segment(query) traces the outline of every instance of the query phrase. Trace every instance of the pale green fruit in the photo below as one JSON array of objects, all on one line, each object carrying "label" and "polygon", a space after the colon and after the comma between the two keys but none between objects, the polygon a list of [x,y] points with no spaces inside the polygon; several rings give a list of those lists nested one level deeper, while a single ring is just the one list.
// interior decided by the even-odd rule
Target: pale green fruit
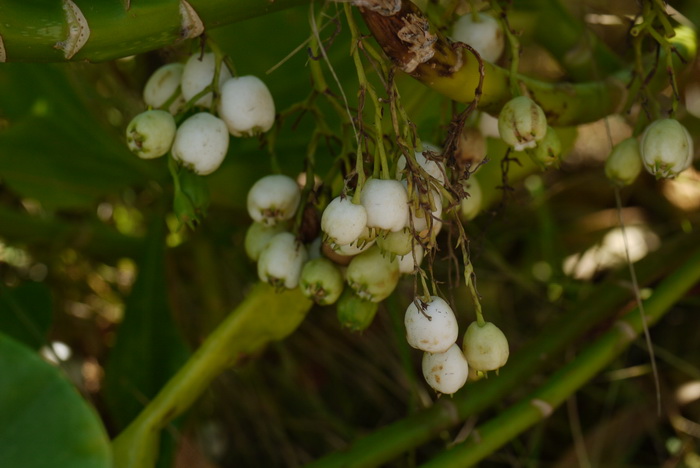
[{"label": "pale green fruit", "polygon": [[[406,311],[404,320],[406,331],[407,342],[411,347],[431,353],[442,353],[446,351],[456,342],[458,335],[458,324],[453,311],[447,302],[437,296],[432,296],[428,302],[423,302],[419,299],[411,302]],[[416,301],[420,303],[420,308],[416,305]]]},{"label": "pale green fruit", "polygon": [[544,138],[538,142],[536,147],[533,149],[531,154],[535,161],[547,168],[552,167],[559,167],[561,155],[561,142],[556,132],[553,128],[548,126]]},{"label": "pale green fruit", "polygon": [[410,252],[405,255],[397,257],[399,265],[399,272],[402,274],[411,274],[415,272],[416,267],[421,265],[424,255],[424,249],[422,245],[418,243],[416,243],[413,248],[413,252]]},{"label": "pale green fruit", "polygon": [[467,221],[476,217],[479,213],[481,211],[483,198],[482,190],[478,181],[475,177],[472,177],[463,183],[465,190],[468,194],[468,196],[460,201],[460,214],[463,219]]},{"label": "pale green fruit", "polygon": [[469,368],[468,363],[461,350],[457,344],[452,344],[447,351],[440,353],[433,353],[425,352],[422,361],[422,369],[423,375],[427,383],[437,392],[450,395],[453,394],[463,387],[467,380],[469,372]]},{"label": "pale green fruit", "polygon": [[681,172],[689,167],[693,159],[693,142],[692,138],[684,126],[674,119],[661,119],[650,124],[643,134],[640,145],[640,152],[645,169],[657,178],[675,178]]},{"label": "pale green fruit", "polygon": [[307,297],[313,300],[320,305],[329,305],[335,303],[338,299],[343,291],[344,285],[342,274],[336,265],[331,261],[326,258],[320,257],[306,262],[301,270],[300,285],[302,293]]},{"label": "pale green fruit", "polygon": [[348,328],[352,331],[362,331],[368,328],[374,320],[378,307],[377,303],[365,300],[358,296],[348,287],[343,293],[338,301],[336,306],[337,310],[337,316],[340,323],[343,327]]},{"label": "pale green fruit", "polygon": [[511,146],[517,151],[535,147],[538,141],[542,140],[545,136],[547,132],[547,123],[545,115],[541,107],[529,98],[525,96],[519,96],[507,102],[501,111],[498,120],[498,128],[501,139],[507,144]]},{"label": "pale green fruit", "polygon": [[475,370],[484,372],[498,370],[506,364],[509,356],[509,348],[507,339],[501,330],[491,322],[486,322],[482,327],[476,322],[472,322],[468,328],[464,336],[463,343],[463,352],[471,368]]},{"label": "pale green fruit", "polygon": [[379,248],[374,246],[354,257],[348,266],[346,273],[347,282],[360,298],[374,302],[380,302],[389,296],[393,291],[398,283],[399,277],[398,260],[384,257]]},{"label": "pale green fruit", "polygon": [[153,159],[164,155],[171,149],[176,133],[176,125],[173,117],[170,113],[160,110],[149,110],[135,116],[127,127],[126,132],[127,145],[132,152],[143,159]]},{"label": "pale green fruit", "polygon": [[619,186],[626,186],[632,184],[636,179],[640,173],[642,168],[642,161],[639,146],[639,142],[634,138],[629,138],[619,143],[614,147],[605,164],[605,172],[606,176],[610,181]]},{"label": "pale green fruit", "polygon": [[246,232],[244,246],[246,253],[251,260],[257,261],[262,251],[275,235],[285,231],[285,226],[282,224],[278,224],[271,226],[256,222],[253,222]]},{"label": "pale green fruit", "polygon": [[383,236],[379,236],[377,239],[377,246],[384,252],[393,255],[403,256],[411,252],[413,244],[416,242],[413,238],[412,233],[407,229],[395,232],[390,232]]}]

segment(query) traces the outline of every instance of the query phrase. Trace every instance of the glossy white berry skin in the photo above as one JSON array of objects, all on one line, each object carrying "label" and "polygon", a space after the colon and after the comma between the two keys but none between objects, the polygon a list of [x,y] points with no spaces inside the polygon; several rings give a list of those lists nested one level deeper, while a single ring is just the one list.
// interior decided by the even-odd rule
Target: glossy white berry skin
[{"label": "glossy white berry skin", "polygon": [[247,207],[249,215],[254,221],[268,225],[273,225],[279,222],[291,219],[294,215],[299,205],[301,197],[301,192],[296,182],[291,178],[285,175],[277,174],[266,176],[258,180],[251,188],[248,193],[247,200]]},{"label": "glossy white berry skin", "polygon": [[263,132],[267,132],[275,122],[275,106],[273,98],[265,83],[255,76],[249,75],[227,79],[221,86],[221,98],[219,104],[219,115],[226,123],[230,133],[235,137],[253,136]]},{"label": "glossy white berry skin", "polygon": [[639,146],[639,142],[634,138],[629,138],[619,143],[614,147],[605,164],[605,173],[607,178],[614,184],[620,186],[626,186],[632,184],[636,179],[640,173],[642,168],[642,161]]},{"label": "glossy white berry skin", "polygon": [[230,138],[225,123],[220,119],[209,113],[203,112],[191,116],[181,124],[177,131],[172,150],[172,154],[175,160],[199,175],[206,175],[215,171],[222,163],[226,155]]},{"label": "glossy white berry skin", "polygon": [[[432,177],[438,181],[440,185],[445,185],[445,174],[444,165],[440,162],[427,159],[423,152],[415,151],[415,157],[416,161],[420,167],[428,173]],[[401,156],[397,162],[397,179],[405,178],[403,172],[406,168],[407,163],[405,156]],[[435,146],[427,143],[423,143],[424,153],[429,151],[436,154],[440,154],[441,150]]]},{"label": "glossy white berry skin", "polygon": [[674,178],[681,172],[688,168],[692,162],[693,156],[693,142],[692,138],[684,126],[674,119],[661,119],[650,124],[643,134],[640,145],[640,152],[645,169],[657,178]]},{"label": "glossy white berry skin", "polygon": [[180,86],[184,65],[180,63],[172,63],[161,66],[153,73],[145,85],[143,92],[143,98],[146,105],[156,108],[162,107],[174,93],[178,93],[178,97],[173,101],[168,110],[171,114],[175,114],[181,109],[185,102],[182,94],[178,90]]},{"label": "glossy white berry skin", "polygon": [[281,224],[277,224],[272,226],[268,226],[262,223],[254,222],[250,226],[246,232],[244,243],[244,246],[246,253],[251,260],[257,261],[262,251],[268,244],[273,237],[285,230],[285,226]]},{"label": "glossy white berry skin", "polygon": [[411,302],[406,311],[405,316],[406,337],[409,345],[414,348],[431,353],[442,353],[446,351],[456,342],[458,334],[458,326],[456,318],[450,306],[441,298],[433,295],[427,303],[421,303],[422,309],[417,306],[415,301]]},{"label": "glossy white berry skin", "polygon": [[504,35],[501,26],[496,19],[489,15],[482,13],[477,13],[477,22],[470,13],[459,18],[454,24],[452,34],[452,39],[469,45],[477,51],[483,60],[490,62],[495,62],[501,55],[504,49]]},{"label": "glossy white berry skin", "polygon": [[545,136],[547,131],[547,122],[543,110],[536,103],[526,96],[519,96],[507,102],[500,113],[498,120],[499,133],[502,140],[507,144],[513,147],[517,151],[535,147],[538,141],[542,140]]},{"label": "glossy white berry skin", "polygon": [[293,234],[285,231],[274,236],[260,254],[257,264],[259,280],[269,283],[277,287],[284,287],[288,289],[294,289],[298,284],[302,267],[307,258],[307,252],[303,245],[297,241]]},{"label": "glossy white berry skin", "polygon": [[350,198],[339,196],[332,200],[323,212],[321,222],[321,227],[323,231],[329,238],[334,243],[338,245],[347,245],[352,243],[360,237],[366,228],[367,224],[367,214],[364,206],[352,203]]},{"label": "glossy white berry skin", "polygon": [[[409,252],[408,254],[401,256],[397,257],[399,268],[399,272],[402,274],[410,274],[414,272],[417,266],[421,265],[424,255],[424,248],[420,244],[416,243],[413,248],[413,252]],[[413,257],[415,252],[415,258]]]},{"label": "glossy white berry skin", "polygon": [[387,298],[393,291],[398,283],[399,275],[398,266],[398,262],[387,257],[383,256],[379,248],[375,246],[370,248],[366,251],[361,253],[352,259],[346,270],[346,279],[348,283],[358,296],[366,300],[373,302],[379,302]]},{"label": "glossy white berry skin", "polygon": [[408,219],[408,196],[406,190],[400,181],[392,180],[368,179],[362,189],[361,197],[361,203],[365,208],[367,215],[367,226],[390,231],[399,231],[405,227]]},{"label": "glossy white berry skin", "polygon": [[491,322],[486,322],[483,326],[479,326],[477,322],[472,322],[468,328],[463,339],[463,352],[470,366],[473,370],[486,372],[499,369],[505,365],[509,356],[509,349],[507,339],[501,330]]},{"label": "glossy white berry skin", "polygon": [[[181,80],[181,90],[184,98],[187,102],[212,83],[214,77],[216,61],[214,53],[206,53],[202,55],[200,53],[196,53],[189,58],[184,67]],[[210,92],[200,98],[196,101],[196,105],[210,108],[212,103],[212,93]],[[220,69],[218,82],[219,86],[231,77],[227,68],[222,64]]]},{"label": "glossy white berry skin", "polygon": [[460,214],[462,218],[467,221],[476,217],[481,210],[483,197],[482,191],[479,183],[476,178],[473,177],[468,180],[463,182],[464,189],[468,196],[460,201]]},{"label": "glossy white berry skin", "polygon": [[469,372],[469,366],[460,348],[457,344],[452,344],[447,351],[440,353],[424,353],[422,361],[422,369],[423,375],[426,381],[436,392],[449,395],[453,394],[463,387],[467,380]]},{"label": "glossy white berry skin", "polygon": [[343,291],[344,285],[342,274],[336,265],[331,261],[323,257],[319,257],[305,263],[301,271],[300,286],[302,293],[307,297],[313,300],[320,305],[329,305],[335,303],[338,299]]},{"label": "glossy white berry skin", "polygon": [[172,146],[176,131],[176,125],[173,117],[170,113],[160,110],[150,110],[137,115],[132,120],[127,127],[126,132],[127,145],[132,152],[143,159],[152,159],[162,156],[168,152]]}]

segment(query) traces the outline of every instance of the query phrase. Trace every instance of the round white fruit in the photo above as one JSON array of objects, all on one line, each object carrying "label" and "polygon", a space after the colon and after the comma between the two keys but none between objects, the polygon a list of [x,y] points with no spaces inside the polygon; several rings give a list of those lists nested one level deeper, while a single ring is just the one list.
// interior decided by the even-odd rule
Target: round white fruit
[{"label": "round white fruit", "polygon": [[669,119],[656,120],[648,126],[642,137],[640,145],[640,152],[645,169],[658,178],[674,178],[681,172],[689,167],[693,159],[693,142],[692,138],[684,126],[674,119]]},{"label": "round white fruit", "polygon": [[[181,90],[185,100],[188,101],[204,90],[208,86],[212,84],[215,75],[216,59],[214,53],[206,53],[204,54],[196,53],[189,58],[184,67],[181,80]],[[209,92],[197,100],[195,104],[199,106],[210,108],[212,103],[212,93]],[[220,69],[218,82],[219,86],[231,77],[230,73],[222,62]]]},{"label": "round white fruit", "polygon": [[379,248],[375,246],[370,248],[366,251],[359,254],[351,260],[346,271],[346,278],[349,285],[356,293],[360,298],[373,302],[380,302],[389,296],[393,291],[398,283],[399,278],[398,263],[396,259],[391,260],[390,258],[383,256]]},{"label": "round white fruit", "polygon": [[411,274],[419,267],[422,262],[424,255],[424,249],[421,244],[416,243],[413,248],[413,252],[409,252],[408,254],[401,256],[397,257],[399,268],[399,272],[402,274]]},{"label": "round white fruit", "polygon": [[472,322],[468,328],[463,339],[463,352],[471,368],[477,371],[481,371],[485,372],[499,369],[505,365],[509,356],[509,348],[507,339],[501,330],[491,322],[486,322],[482,327],[476,322]]},{"label": "round white fruit", "polygon": [[321,227],[323,231],[329,238],[334,243],[338,245],[349,245],[358,239],[366,229],[367,221],[367,214],[364,206],[355,204],[348,198],[339,196],[332,200],[323,212],[321,222]]},{"label": "round white fruit", "polygon": [[256,76],[250,75],[246,76],[230,78],[221,85],[221,98],[219,104],[219,115],[226,123],[230,133],[234,136],[252,136],[269,130],[275,122],[275,106],[273,98],[267,86]]},{"label": "round white fruit", "polygon": [[181,124],[177,131],[172,149],[172,154],[175,160],[199,175],[206,175],[215,171],[222,163],[226,155],[230,138],[225,123],[220,119],[209,113],[203,112],[191,116]]},{"label": "round white fruit", "polygon": [[521,151],[528,148],[534,148],[540,140],[544,138],[547,132],[547,122],[543,110],[536,103],[526,96],[519,96],[507,102],[499,115],[498,122],[499,134],[503,141],[509,145],[513,146],[516,151]]},{"label": "round white fruit", "polygon": [[281,221],[291,219],[294,215],[299,205],[301,197],[301,192],[296,182],[291,178],[285,175],[277,174],[266,176],[258,180],[251,188],[248,193],[247,200],[247,205],[248,213],[254,221],[268,225],[273,225]]},{"label": "round white fruit", "polygon": [[143,159],[152,159],[162,156],[168,152],[172,146],[176,131],[176,125],[173,117],[170,113],[160,110],[149,110],[135,116],[127,127],[126,131],[127,145],[132,152]]},{"label": "round white fruit", "polygon": [[306,250],[302,244],[298,242],[294,235],[288,232],[283,232],[274,236],[260,254],[257,267],[259,279],[264,282],[267,282],[277,287],[284,287],[288,289],[294,289],[298,284],[302,267],[307,258],[307,254]]},{"label": "round white fruit", "polygon": [[459,18],[454,25],[452,35],[452,39],[469,45],[477,51],[484,61],[494,62],[500,57],[504,49],[504,36],[502,28],[496,19],[489,15],[482,13],[477,13],[476,21],[471,13]]},{"label": "round white fruit", "polygon": [[426,209],[418,209],[417,211],[413,205],[409,206],[410,212],[410,220],[414,230],[422,240],[428,239],[433,235],[437,235],[440,231],[442,227],[442,223],[441,219],[442,213],[442,199],[439,193],[435,190],[431,190],[431,198],[435,209],[430,212]]},{"label": "round white fruit", "polygon": [[469,366],[461,350],[457,344],[452,344],[447,351],[440,353],[433,353],[425,352],[422,361],[422,367],[423,375],[427,383],[437,392],[450,395],[456,392],[463,387],[467,380],[469,372]]},{"label": "round white fruit", "polygon": [[[414,348],[431,353],[442,353],[446,351],[456,342],[458,334],[458,326],[456,318],[449,304],[438,296],[432,296],[429,301],[425,303],[418,299],[411,302],[406,311],[405,316],[406,337],[408,344]],[[416,303],[420,303],[420,308]]]},{"label": "round white fruit", "polygon": [[[435,146],[427,143],[423,143],[424,152],[415,151],[415,159],[419,166],[432,177],[438,181],[440,185],[445,185],[445,173],[444,166],[442,163],[432,159],[427,159],[424,153],[431,152],[440,155],[441,149]],[[402,155],[398,160],[396,169],[397,179],[404,179],[403,171],[405,171],[407,163],[405,156]]]},{"label": "round white fruit", "polygon": [[171,114],[175,114],[181,109],[185,102],[182,95],[179,91],[184,65],[180,63],[172,63],[161,66],[153,73],[145,85],[143,92],[143,99],[146,104],[154,108],[159,108],[165,104],[177,92],[177,96],[170,105],[168,110]]},{"label": "round white fruit", "polygon": [[392,231],[399,231],[405,227],[408,219],[408,198],[406,190],[400,181],[392,180],[368,179],[362,189],[361,197],[361,203],[365,208],[367,215],[367,226]]},{"label": "round white fruit", "polygon": [[273,226],[268,226],[262,223],[254,222],[250,226],[246,232],[244,243],[244,246],[246,253],[251,260],[257,261],[262,251],[269,243],[274,236],[284,231],[285,227],[281,224],[277,224]]}]

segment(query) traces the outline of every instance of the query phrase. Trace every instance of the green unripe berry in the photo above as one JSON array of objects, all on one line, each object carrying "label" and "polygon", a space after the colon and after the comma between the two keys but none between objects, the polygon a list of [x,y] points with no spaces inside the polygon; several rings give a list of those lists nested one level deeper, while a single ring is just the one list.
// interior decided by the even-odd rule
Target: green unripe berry
[{"label": "green unripe berry", "polygon": [[607,178],[614,184],[620,186],[626,186],[631,184],[635,181],[642,169],[642,161],[640,153],[638,141],[634,138],[629,138],[619,143],[614,147],[605,164],[605,173]]},{"label": "green unripe berry", "polygon": [[404,230],[395,232],[390,232],[383,236],[379,236],[377,239],[377,246],[383,251],[391,255],[403,256],[411,252],[414,241],[413,236],[409,230],[405,229]]},{"label": "green unripe berry", "polygon": [[153,159],[164,155],[171,149],[176,132],[176,125],[173,116],[168,112],[160,110],[150,110],[137,115],[133,118],[127,127],[126,132],[127,145],[132,152],[142,159]]},{"label": "green unripe berry", "polygon": [[536,147],[530,151],[535,162],[547,168],[552,167],[559,167],[561,154],[561,142],[558,135],[554,129],[548,126],[544,138],[538,142]]},{"label": "green unripe berry", "polygon": [[354,257],[348,266],[346,273],[346,277],[349,285],[361,298],[374,302],[380,302],[389,296],[393,291],[398,283],[399,277],[398,261],[395,259],[389,259],[382,255],[381,250],[376,246],[374,246]]},{"label": "green unripe berry", "polygon": [[491,322],[486,322],[482,327],[476,322],[472,322],[468,328],[463,339],[463,352],[471,368],[477,371],[485,372],[499,369],[505,365],[509,356],[509,349],[507,339],[501,330]]},{"label": "green unripe berry", "polygon": [[337,316],[339,321],[342,326],[348,328],[352,331],[361,331],[367,329],[373,321],[379,305],[375,302],[368,301],[356,295],[350,288],[346,288],[337,303]]},{"label": "green unripe berry", "polygon": [[341,295],[344,286],[342,274],[336,265],[331,261],[323,257],[319,257],[305,263],[301,271],[300,284],[302,293],[307,297],[313,300],[320,305],[329,305],[335,303]]},{"label": "green unripe berry", "polygon": [[684,126],[674,119],[661,119],[650,124],[643,134],[640,145],[640,152],[645,169],[657,178],[674,178],[681,172],[688,168],[692,162],[693,156],[693,140]]}]

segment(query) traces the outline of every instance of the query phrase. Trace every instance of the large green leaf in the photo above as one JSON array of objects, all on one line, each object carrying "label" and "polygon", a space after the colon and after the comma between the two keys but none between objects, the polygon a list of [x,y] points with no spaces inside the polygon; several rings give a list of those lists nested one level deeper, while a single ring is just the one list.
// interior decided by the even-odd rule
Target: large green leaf
[{"label": "large green leaf", "polygon": [[44,344],[52,319],[52,307],[50,290],[44,283],[26,282],[13,289],[0,285],[0,331],[33,348],[38,348]]},{"label": "large green leaf", "polygon": [[167,287],[165,275],[165,247],[163,226],[159,224],[150,229],[146,245],[139,263],[139,273],[130,296],[127,301],[124,320],[119,328],[116,343],[109,356],[106,366],[106,398],[113,417],[119,429],[125,427],[143,408],[146,402],[151,399],[186,360],[189,352],[173,321],[167,297]]},{"label": "large green leaf", "polygon": [[58,370],[42,360],[33,351],[5,335],[0,333],[0,443],[0,466],[23,468],[105,468],[111,466],[111,456],[108,438],[96,414]]},{"label": "large green leaf", "polygon": [[0,89],[7,90],[0,97],[0,177],[10,188],[21,196],[37,199],[48,209],[86,207],[100,197],[126,186],[148,180],[160,167],[134,157],[114,135],[110,133],[75,91],[75,86],[92,86],[87,80],[74,83],[69,79],[70,69],[65,65],[40,66],[35,64],[10,64],[0,69]]}]

